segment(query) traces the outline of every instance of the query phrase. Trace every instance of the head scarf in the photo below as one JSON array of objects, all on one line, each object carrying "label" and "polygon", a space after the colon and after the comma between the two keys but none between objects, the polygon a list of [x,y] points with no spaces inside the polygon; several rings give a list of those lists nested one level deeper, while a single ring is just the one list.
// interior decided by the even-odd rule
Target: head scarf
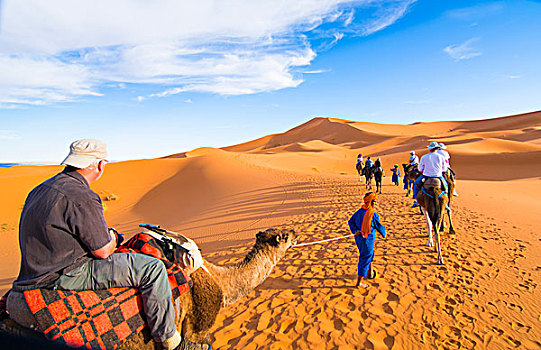
[{"label": "head scarf", "polygon": [[372,202],[373,200],[377,200],[378,196],[377,193],[371,193],[364,197],[364,204],[360,207],[366,210],[361,227],[361,233],[364,238],[367,238],[371,231],[371,225],[374,213],[376,212]]}]

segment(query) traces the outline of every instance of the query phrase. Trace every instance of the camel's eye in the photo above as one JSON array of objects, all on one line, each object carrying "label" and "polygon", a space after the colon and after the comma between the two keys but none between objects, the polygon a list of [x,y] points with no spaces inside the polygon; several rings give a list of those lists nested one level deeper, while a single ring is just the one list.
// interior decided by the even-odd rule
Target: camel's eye
[{"label": "camel's eye", "polygon": [[282,238],[278,235],[276,236],[275,237],[276,243],[279,243],[281,239]]}]

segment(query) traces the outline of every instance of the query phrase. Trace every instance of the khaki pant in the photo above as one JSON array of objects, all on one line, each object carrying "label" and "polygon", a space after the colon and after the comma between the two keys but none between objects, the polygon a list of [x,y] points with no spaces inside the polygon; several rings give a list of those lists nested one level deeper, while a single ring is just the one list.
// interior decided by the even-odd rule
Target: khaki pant
[{"label": "khaki pant", "polygon": [[66,290],[93,290],[120,287],[136,287],[141,294],[144,313],[152,335],[155,341],[162,342],[174,335],[176,330],[175,321],[175,311],[173,306],[170,286],[165,266],[160,260],[146,255],[134,253],[115,253],[105,259],[95,259],[61,276],[56,282],[55,288]]}]

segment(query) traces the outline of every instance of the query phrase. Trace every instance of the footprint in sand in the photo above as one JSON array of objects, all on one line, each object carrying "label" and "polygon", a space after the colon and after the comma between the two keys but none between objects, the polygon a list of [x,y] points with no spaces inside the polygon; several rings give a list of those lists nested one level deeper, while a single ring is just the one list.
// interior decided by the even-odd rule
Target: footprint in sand
[{"label": "footprint in sand", "polygon": [[512,303],[506,302],[508,301],[503,301],[506,306],[510,309],[521,312],[523,311],[523,307],[519,305]]},{"label": "footprint in sand", "polygon": [[531,326],[527,326],[519,322],[515,321],[514,320],[511,324],[512,329],[520,333],[524,333],[523,334],[527,333],[531,330]]}]

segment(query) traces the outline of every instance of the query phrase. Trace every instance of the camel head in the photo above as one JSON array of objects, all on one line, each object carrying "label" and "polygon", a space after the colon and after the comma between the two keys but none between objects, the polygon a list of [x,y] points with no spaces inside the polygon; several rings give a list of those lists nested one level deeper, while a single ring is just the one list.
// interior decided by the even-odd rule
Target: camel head
[{"label": "camel head", "polygon": [[264,231],[260,231],[256,236],[256,242],[251,251],[246,256],[241,265],[249,262],[256,256],[261,255],[272,256],[272,259],[275,263],[284,257],[287,250],[296,243],[297,235],[292,229],[281,229],[270,228]]},{"label": "camel head", "polygon": [[261,249],[274,250],[284,252],[296,243],[297,235],[294,230],[290,229],[285,229],[279,230],[274,228],[270,228],[264,231],[260,231],[256,236],[256,242],[255,246]]}]

